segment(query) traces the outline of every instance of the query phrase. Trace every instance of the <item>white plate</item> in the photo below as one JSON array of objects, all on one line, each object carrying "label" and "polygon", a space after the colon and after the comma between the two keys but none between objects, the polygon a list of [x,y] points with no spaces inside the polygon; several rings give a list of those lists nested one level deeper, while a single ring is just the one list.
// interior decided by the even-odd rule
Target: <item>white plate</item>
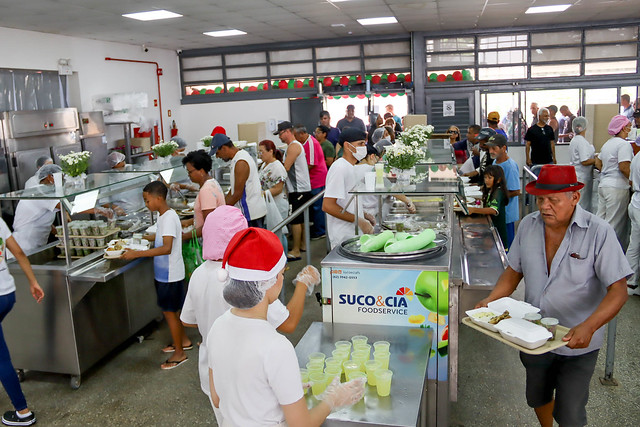
[{"label": "white plate", "polygon": [[116,259],[120,257],[124,251],[125,250],[115,251],[107,251],[105,248],[104,254],[104,258],[109,259]]},{"label": "white plate", "polygon": [[512,318],[503,320],[496,325],[496,328],[503,338],[514,343],[529,349],[535,349],[545,344],[552,335],[546,328],[528,321],[518,318]]},{"label": "white plate", "polygon": [[488,308],[496,312],[502,313],[505,311],[509,311],[510,316],[514,318],[518,318],[522,319],[526,313],[536,313],[540,311],[540,309],[535,307],[528,303],[523,301],[519,301],[509,297],[504,297],[497,300],[491,302],[487,304]]},{"label": "white plate", "polygon": [[[469,317],[472,321],[472,322],[481,326],[484,328],[494,332],[498,332],[495,325],[488,322],[493,317],[500,315],[502,312],[498,313],[494,310],[484,307],[476,309],[468,310],[465,312]],[[479,318],[477,317],[479,313],[488,313],[492,315],[485,318]]]}]

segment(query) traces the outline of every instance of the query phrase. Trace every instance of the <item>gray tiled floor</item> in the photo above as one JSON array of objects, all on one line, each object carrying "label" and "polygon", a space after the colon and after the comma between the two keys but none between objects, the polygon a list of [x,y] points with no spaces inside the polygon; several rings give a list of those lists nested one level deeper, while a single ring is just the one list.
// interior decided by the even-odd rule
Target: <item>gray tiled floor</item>
[{"label": "gray tiled floor", "polygon": [[[200,390],[197,369],[197,350],[189,352],[190,361],[175,370],[161,371],[158,366],[166,357],[159,350],[168,340],[168,332],[164,323],[141,343],[133,340],[86,373],[80,390],[70,390],[67,376],[29,372],[23,386],[28,401],[38,415],[39,425],[56,426],[125,426],[138,425],[177,426],[216,425],[207,399]],[[536,426],[537,422],[532,410],[526,406],[524,395],[524,371],[520,364],[517,352],[462,325],[460,332],[460,367],[459,400],[452,405],[451,426]],[[623,310],[618,323],[617,351],[615,376],[620,382],[620,387],[603,387],[596,378],[604,373],[604,350],[601,355],[591,387],[591,396],[588,408],[591,426],[640,426],[640,364],[637,344],[640,338],[640,297],[631,297]],[[296,331],[289,337],[295,345],[312,322],[321,320],[321,310],[313,297],[308,297],[304,315]],[[324,239],[312,243],[314,250],[313,262],[318,268],[326,246]],[[300,261],[292,264],[286,275],[286,282],[291,290],[291,280],[304,263]],[[10,403],[5,393],[0,393],[0,408],[10,409]],[[190,330],[189,334],[194,341],[199,341],[197,330]]]}]

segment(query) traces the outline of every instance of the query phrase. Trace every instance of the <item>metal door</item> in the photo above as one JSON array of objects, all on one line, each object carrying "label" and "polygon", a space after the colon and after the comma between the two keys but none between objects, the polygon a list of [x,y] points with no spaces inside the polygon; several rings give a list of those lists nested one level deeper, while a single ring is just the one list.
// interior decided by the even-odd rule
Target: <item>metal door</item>
[{"label": "metal door", "polygon": [[454,125],[462,129],[470,125],[475,123],[475,95],[473,91],[465,92],[432,92],[426,91],[426,105],[427,119],[428,123],[434,126],[436,133],[444,133],[450,125]]},{"label": "metal door", "polygon": [[297,124],[304,124],[310,134],[313,134],[319,121],[319,115],[323,108],[321,100],[318,98],[313,98],[309,99],[298,99],[289,101],[291,122],[294,126]]},{"label": "metal door", "polygon": [[24,189],[25,182],[35,174],[38,168],[37,168],[36,163],[39,158],[44,156],[51,157],[51,152],[49,148],[42,148],[16,152],[12,154],[13,171],[14,187],[18,189]]},{"label": "metal door", "polygon": [[82,146],[82,150],[89,151],[92,153],[89,164],[88,173],[94,173],[103,171],[109,168],[108,167],[106,161],[108,156],[107,141],[105,135],[99,136],[81,137]]},{"label": "metal door", "polygon": [[59,156],[69,154],[71,151],[78,152],[82,151],[82,148],[80,142],[61,146],[56,146],[51,148],[53,155],[53,159],[54,163],[60,165]]}]

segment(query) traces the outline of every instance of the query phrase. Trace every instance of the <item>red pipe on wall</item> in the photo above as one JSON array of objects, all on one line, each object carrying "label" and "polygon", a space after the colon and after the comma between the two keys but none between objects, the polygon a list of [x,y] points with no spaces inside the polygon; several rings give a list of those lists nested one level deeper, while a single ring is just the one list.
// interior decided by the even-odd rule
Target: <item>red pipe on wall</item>
[{"label": "red pipe on wall", "polygon": [[105,57],[105,61],[115,61],[136,63],[151,64],[156,66],[156,73],[158,89],[158,103],[160,114],[160,129],[162,140],[164,140],[163,117],[161,98],[160,77],[163,73],[157,62],[151,61],[134,60]]}]

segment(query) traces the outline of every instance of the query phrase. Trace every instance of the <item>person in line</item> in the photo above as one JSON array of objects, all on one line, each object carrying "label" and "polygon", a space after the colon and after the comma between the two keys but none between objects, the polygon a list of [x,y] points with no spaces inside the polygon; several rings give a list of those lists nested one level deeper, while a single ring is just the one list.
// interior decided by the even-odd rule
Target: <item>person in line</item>
[{"label": "person in line", "polygon": [[[28,259],[11,233],[5,222],[0,217],[0,323],[9,314],[16,301],[16,288],[14,279],[9,272],[6,260],[6,249],[11,251],[28,280],[31,294],[39,304],[45,295],[34,274]],[[14,426],[28,426],[36,423],[36,416],[29,408],[21,388],[19,379],[12,364],[8,348],[0,324],[0,380],[15,410],[5,412],[1,420],[3,424]]]},{"label": "person in line", "polygon": [[146,185],[143,189],[143,196],[146,206],[150,211],[158,213],[157,228],[154,238],[154,248],[140,251],[126,250],[120,257],[125,260],[131,260],[144,257],[154,257],[154,278],[157,295],[157,302],[169,327],[173,342],[162,349],[162,353],[174,353],[160,367],[164,370],[174,369],[189,360],[184,350],[191,350],[193,346],[186,334],[179,318],[179,312],[182,308],[185,296],[184,282],[185,270],[182,254],[182,227],[177,213],[168,206],[166,199],[168,191],[166,185],[159,181],[155,181]]},{"label": "person in line", "polygon": [[558,107],[557,106],[552,104],[547,107],[549,111],[549,123],[548,121],[549,126],[551,126],[554,131],[554,140],[558,142],[559,128],[559,123],[556,117],[558,111]]},{"label": "person in line", "polygon": [[342,133],[344,128],[349,127],[358,129],[366,133],[366,128],[364,122],[359,118],[355,116],[355,107],[353,104],[349,104],[346,108],[346,113],[345,117],[339,120],[336,126]]},{"label": "person in line", "polygon": [[640,154],[636,154],[630,164],[630,173],[629,180],[631,188],[633,192],[628,208],[628,213],[631,225],[630,240],[626,253],[626,257],[633,273],[627,280],[627,290],[629,295],[640,295],[640,288],[638,285],[640,274],[639,270],[640,266]]},{"label": "person in line", "polygon": [[394,107],[391,103],[385,106],[385,116],[389,113],[394,120],[400,127],[400,131],[402,131],[402,122],[401,118],[394,113]]},{"label": "person in line", "polygon": [[519,220],[520,216],[519,211],[519,195],[521,194],[520,179],[520,172],[518,164],[508,156],[507,138],[503,135],[497,134],[490,138],[487,144],[490,156],[493,160],[493,165],[499,166],[503,169],[507,200],[505,220],[506,226],[506,240],[502,240],[506,250],[508,250],[515,236],[515,222]]},{"label": "person in line", "polygon": [[38,174],[39,171],[42,166],[50,164],[53,164],[53,160],[48,156],[40,156],[36,161],[36,165],[37,169],[34,175],[28,179],[25,183],[24,189],[32,188],[40,184],[40,180]]},{"label": "person in line", "polygon": [[633,114],[633,122],[631,130],[627,138],[628,139],[635,142],[637,146],[640,145],[640,107],[637,107]]},{"label": "person in line", "polygon": [[373,145],[373,143],[371,139],[374,131],[379,128],[384,126],[384,120],[380,114],[376,113],[371,113],[369,116],[369,123],[367,126],[366,130],[368,138],[368,144]]},{"label": "person in line", "polygon": [[601,170],[598,191],[598,203],[597,216],[609,223],[613,228],[623,249],[626,249],[628,241],[628,218],[627,211],[630,197],[629,188],[630,164],[633,158],[633,150],[630,143],[626,139],[631,128],[631,124],[625,115],[616,115],[611,120],[608,126],[608,132],[611,137],[602,147],[595,165]]},{"label": "person in line", "polygon": [[[391,113],[388,112],[383,115],[384,121],[384,126],[389,126],[394,130],[394,134],[395,134],[399,135],[402,131],[401,119],[398,116],[395,116]],[[399,121],[401,122],[396,121],[393,117],[398,117]]]},{"label": "person in line", "polygon": [[479,157],[479,153],[475,154],[472,153],[473,149],[478,143],[478,136],[482,128],[476,124],[468,126],[467,130],[466,139],[457,142],[453,144],[454,150],[456,151],[460,151],[464,150],[467,151],[467,158],[474,156],[473,163],[473,169],[480,167]]},{"label": "person in line", "polygon": [[251,226],[264,228],[264,221],[267,210],[265,202],[262,196],[261,186],[256,162],[246,150],[239,150],[227,135],[219,134],[213,137],[210,147],[210,156],[215,156],[230,164],[230,188],[228,192],[225,196],[225,204],[238,207],[243,213]]},{"label": "person in line", "polygon": [[[281,141],[287,145],[284,160],[284,165],[288,175],[286,184],[291,212],[295,212],[311,198],[311,186],[309,170],[304,149],[301,143],[296,140],[293,134],[293,127],[290,121],[284,121],[278,124],[277,130],[273,135],[278,135]],[[301,214],[290,221],[293,241],[293,246],[287,256],[289,261],[296,261],[301,259],[301,252],[306,250],[303,239],[303,228],[304,216]]]},{"label": "person in line", "polygon": [[[263,192],[269,191],[274,201],[283,220],[289,216],[289,204],[287,198],[285,185],[287,178],[287,172],[282,162],[282,154],[276,147],[273,141],[269,140],[263,140],[258,144],[259,155],[263,162],[259,170],[260,180]],[[288,247],[287,230],[286,226],[275,233],[280,237],[286,252]]]},{"label": "person in line", "polygon": [[331,126],[331,120],[330,113],[325,110],[321,111],[319,116],[320,120],[319,125],[322,126],[326,126],[329,130],[327,133],[326,139],[332,144],[334,148],[339,141],[340,129]]},{"label": "person in line", "polygon": [[[212,159],[204,150],[190,151],[182,160],[182,162],[187,171],[190,180],[198,185],[199,189],[194,205],[194,218],[181,221],[183,227],[194,226],[198,237],[202,237],[202,227],[207,215],[219,206],[226,205],[224,194],[220,185],[210,174],[212,167]],[[192,232],[182,234],[182,241],[189,241],[192,237]],[[178,184],[179,188],[190,187],[184,184]]]},{"label": "person in line", "polygon": [[558,142],[570,142],[573,136],[572,129],[573,129],[572,124],[573,120],[577,117],[570,111],[569,106],[563,105],[560,107],[560,111],[563,116],[559,123],[559,131],[560,133],[558,137]]},{"label": "person in line", "polygon": [[622,94],[620,99],[621,111],[622,109],[621,115],[624,115],[627,119],[632,120],[634,111],[634,108],[632,104],[631,105],[630,95],[626,94]]},{"label": "person in line", "polygon": [[314,133],[316,140],[320,143],[324,155],[325,161],[327,168],[329,168],[336,158],[336,154],[335,147],[333,143],[327,139],[327,135],[329,134],[330,130],[327,126],[323,125],[319,125],[316,129]]},{"label": "person in line", "polygon": [[[448,128],[446,132],[449,136],[449,143],[453,146],[460,141],[460,129],[456,126],[453,125]],[[456,159],[456,163],[460,165],[464,164],[464,162],[468,159],[469,155],[468,151],[465,146],[464,149],[454,149]]]},{"label": "person in line", "polygon": [[226,282],[223,291],[223,298],[233,307],[215,320],[205,341],[211,350],[208,355],[211,398],[215,407],[219,407],[226,425],[241,426],[272,426],[309,427],[320,426],[333,409],[355,403],[364,395],[364,378],[341,384],[335,379],[327,388],[318,405],[309,410],[303,392],[298,362],[294,348],[289,340],[276,332],[275,328],[268,322],[269,305],[276,301],[282,288],[286,256],[277,237],[271,231],[255,228],[249,228],[237,233],[230,241],[225,251],[218,279]]},{"label": "person in line", "polygon": [[632,272],[610,225],[579,206],[581,183],[577,181],[574,166],[544,165],[541,169],[537,180],[527,184],[526,191],[535,197],[539,210],[528,215],[521,221],[514,241],[509,252],[509,266],[501,275],[489,296],[478,303],[475,307],[484,307],[490,302],[512,294],[523,278],[525,286],[525,301],[541,309],[542,317],[553,317],[571,330],[562,338],[568,345],[541,355],[519,354],[526,371],[526,401],[533,408],[542,427],[551,427],[554,419],[560,426],[583,426],[587,424],[586,406],[588,401],[590,383],[604,335],[604,325],[616,315],[627,300],[626,281]]},{"label": "person in line", "polygon": [[538,120],[539,111],[539,107],[537,102],[532,102],[530,105],[530,110],[532,114],[533,118],[531,123],[535,124]]},{"label": "person in line", "polygon": [[344,147],[343,156],[334,163],[327,176],[326,188],[323,203],[323,211],[327,213],[327,230],[330,243],[332,249],[344,241],[356,236],[355,225],[356,220],[359,230],[366,234],[372,234],[375,220],[371,215],[365,213],[363,218],[356,213],[355,199],[348,193],[356,183],[354,165],[366,157],[367,153],[365,132],[354,128],[347,128],[341,133],[340,140]]},{"label": "person in line", "polygon": [[555,148],[555,134],[553,129],[549,124],[549,109],[542,108],[538,110],[537,122],[528,129],[525,138],[525,146],[526,164],[529,166],[556,163]]},{"label": "person in line", "polygon": [[500,115],[497,111],[493,111],[488,114],[487,119],[487,123],[488,127],[492,129],[498,134],[500,134],[507,138],[507,135],[505,131],[499,127],[500,119]]},{"label": "person in line", "polygon": [[463,174],[463,176],[467,176],[471,178],[469,182],[482,185],[483,181],[483,176],[484,170],[493,162],[488,152],[488,148],[487,143],[489,139],[496,134],[494,130],[489,128],[482,128],[476,138],[478,144],[473,148],[472,153],[474,157],[479,157],[478,165],[473,171]]},{"label": "person in line", "polygon": [[[224,282],[218,280],[218,272],[221,268],[223,256],[228,244],[235,234],[248,228],[247,221],[240,210],[231,206],[221,206],[206,218],[203,230],[203,257],[206,261],[196,269],[191,277],[180,318],[184,326],[198,328],[203,340],[199,348],[199,372],[202,391],[211,399],[208,372],[208,350],[206,338],[215,320],[232,307],[223,298]],[[295,330],[302,316],[306,298],[320,282],[320,275],[315,267],[308,265],[299,272],[293,282],[295,286],[294,293],[286,306],[278,299],[269,304],[266,321],[280,332],[291,333]],[[223,426],[222,414],[212,403],[218,426]]]},{"label": "person in line", "polygon": [[570,164],[574,166],[576,171],[577,179],[585,185],[581,191],[580,206],[584,209],[590,212],[592,211],[593,175],[593,171],[596,160],[595,157],[595,147],[585,138],[588,122],[585,117],[580,116],[572,120],[572,131],[574,136],[571,140],[569,147],[570,153]]},{"label": "person in line", "polygon": [[494,165],[489,165],[485,171],[484,176],[484,183],[482,187],[482,203],[483,207],[469,207],[468,209],[470,214],[475,214],[490,215],[492,222],[498,233],[504,246],[508,248],[506,220],[506,208],[509,200],[508,193],[504,171],[501,167]]},{"label": "person in line", "polygon": [[[314,197],[325,189],[327,170],[327,166],[324,157],[324,153],[318,140],[309,134],[305,126],[301,124],[297,124],[293,130],[295,139],[302,144],[309,169],[309,173],[311,188],[311,197]],[[311,205],[310,215],[313,222],[310,229],[310,239],[315,240],[325,237],[326,231],[325,216],[322,210],[322,196]]]}]

